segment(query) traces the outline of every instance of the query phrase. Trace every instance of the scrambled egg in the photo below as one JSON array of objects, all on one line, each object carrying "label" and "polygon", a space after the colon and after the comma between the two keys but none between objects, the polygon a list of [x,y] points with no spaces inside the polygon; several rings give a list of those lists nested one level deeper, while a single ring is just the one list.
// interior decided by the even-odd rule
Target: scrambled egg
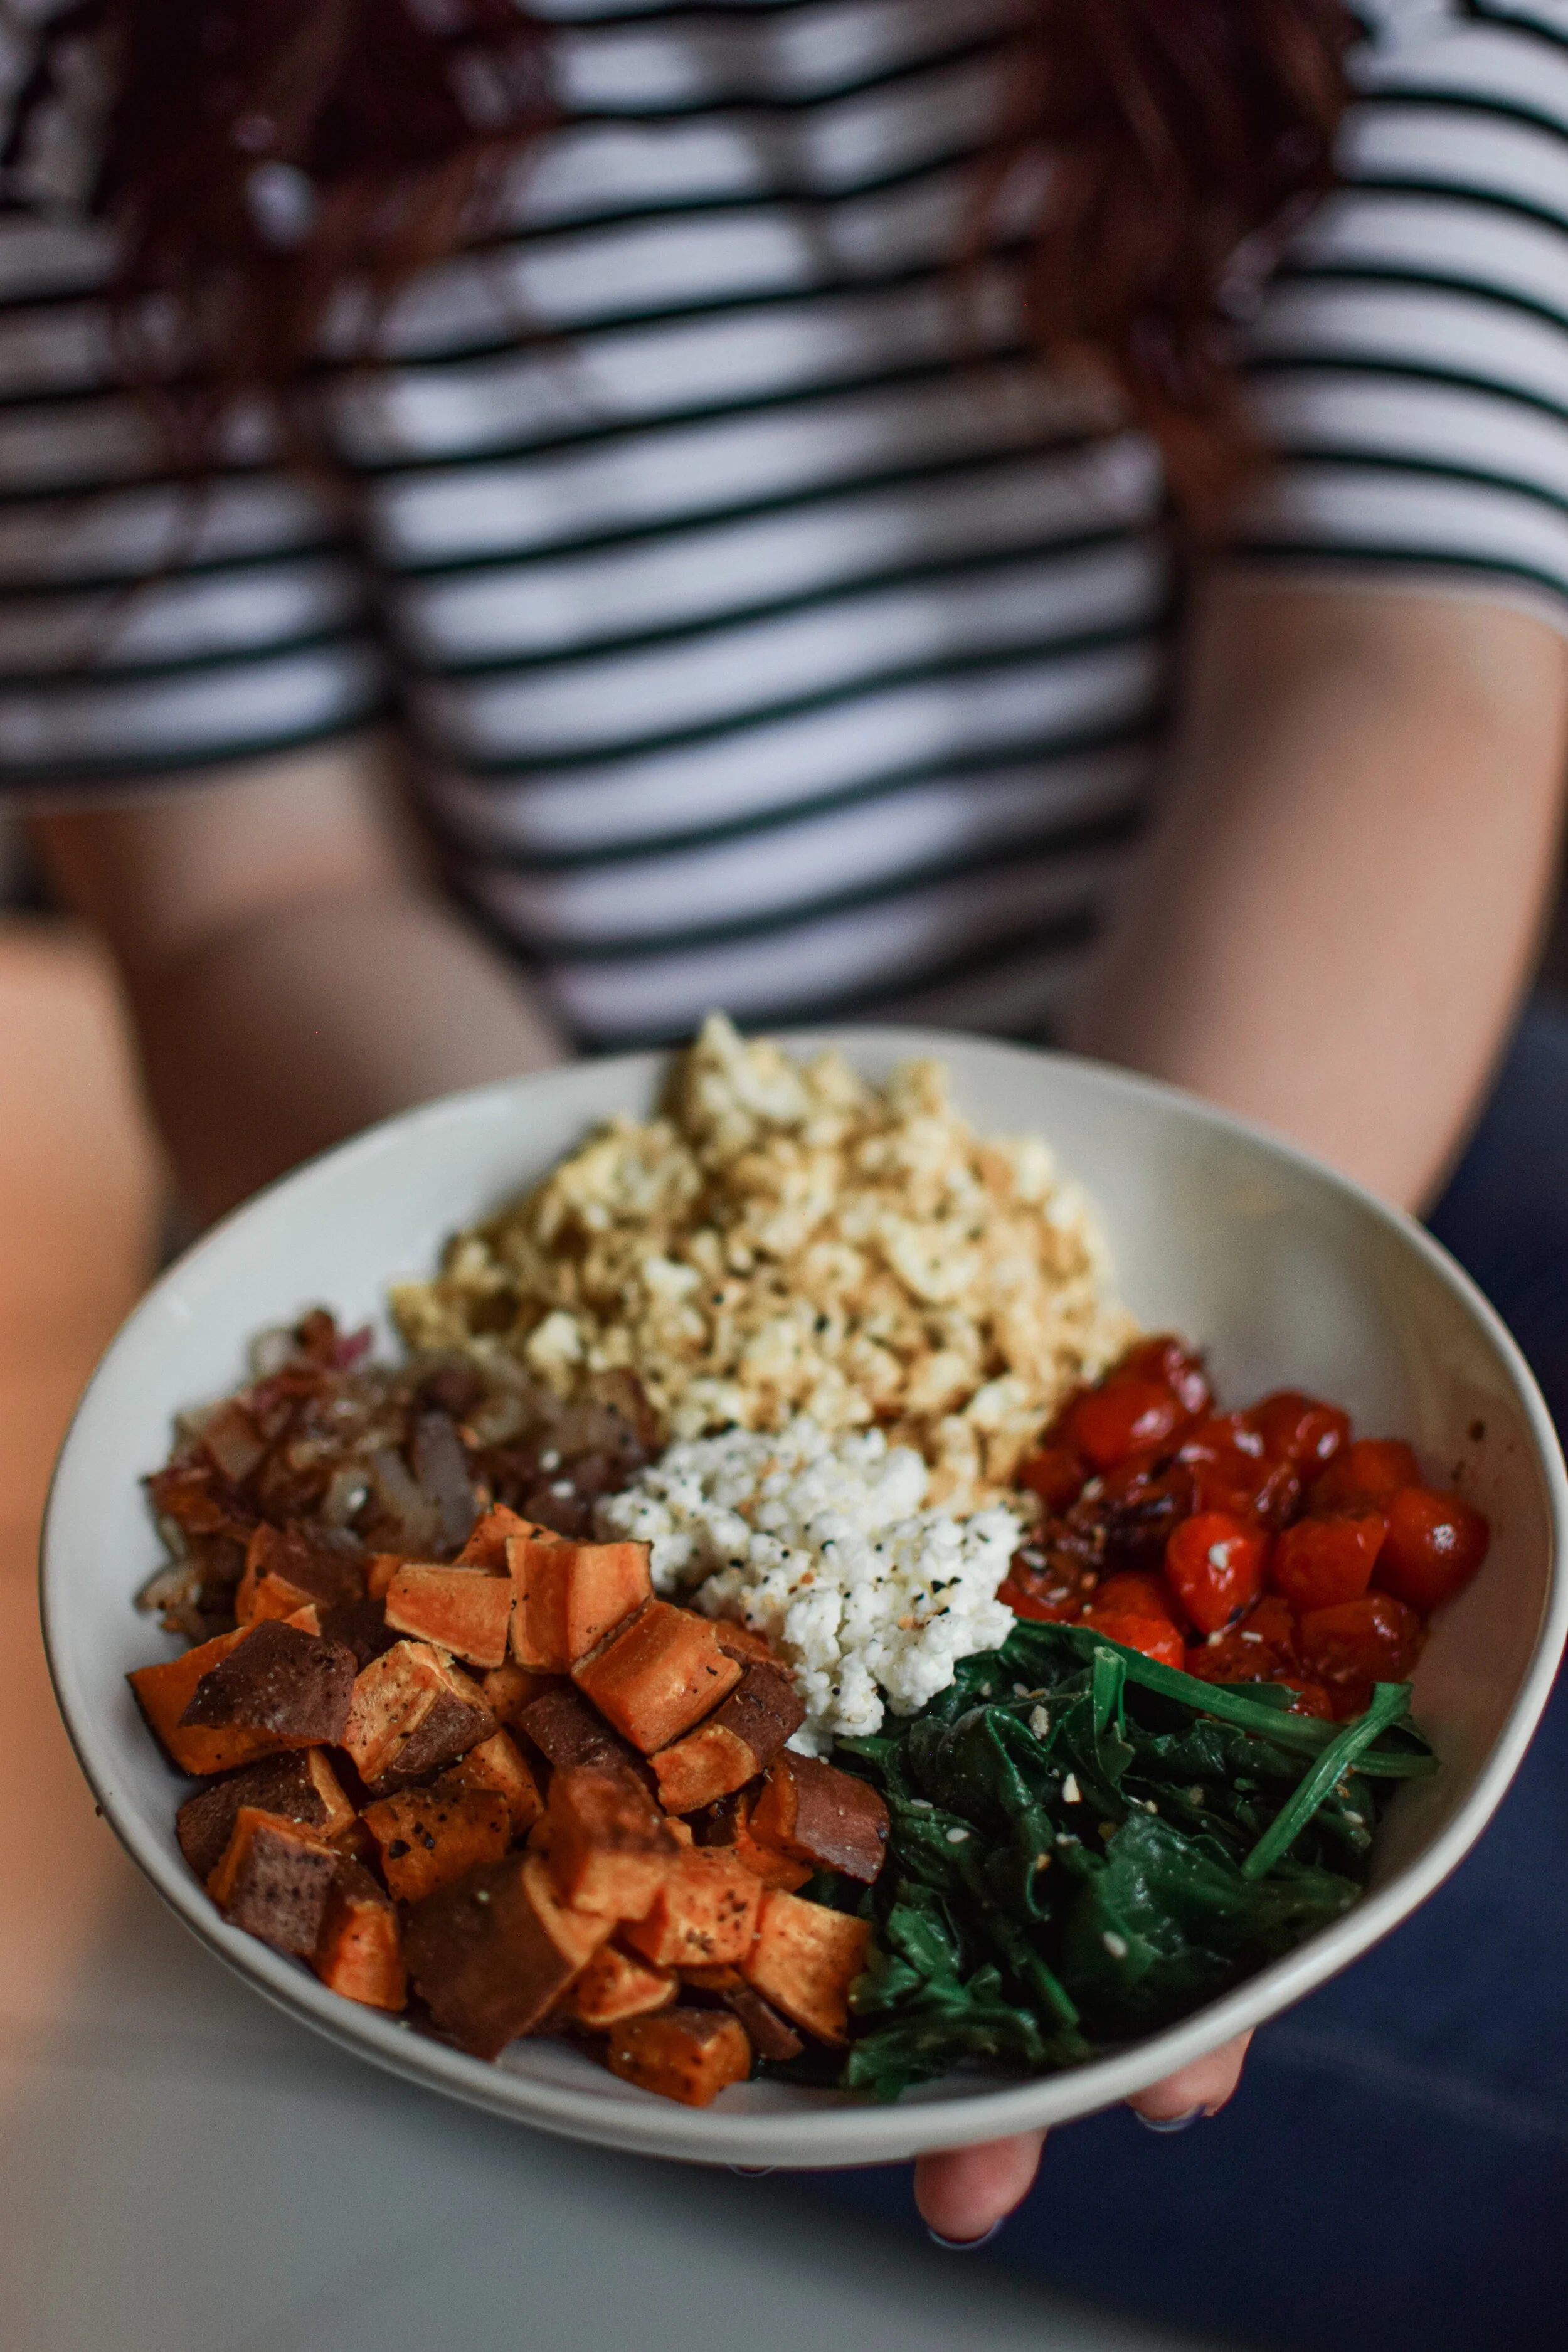
[{"label": "scrambled egg", "polygon": [[1108,1298],[1108,1270],[1086,1199],[1058,1175],[1050,1150],[1039,1139],[981,1139],[949,1104],[945,1069],[931,1061],[904,1064],[878,1089],[831,1052],[801,1066],[768,1039],[744,1043],[724,1017],[713,1014],[676,1067],[665,1115],[648,1122],[611,1119],[523,1199],[448,1244],[437,1278],[395,1291],[395,1317],[411,1347],[514,1356],[565,1399],[591,1392],[595,1375],[624,1369],[636,1373],[668,1439],[689,1439],[729,1426],[772,1433],[803,1413],[829,1433],[871,1425],[920,1452],[931,1469],[927,1501],[963,1513],[994,1498],[1069,1388],[1100,1373],[1128,1342],[1133,1325]]}]

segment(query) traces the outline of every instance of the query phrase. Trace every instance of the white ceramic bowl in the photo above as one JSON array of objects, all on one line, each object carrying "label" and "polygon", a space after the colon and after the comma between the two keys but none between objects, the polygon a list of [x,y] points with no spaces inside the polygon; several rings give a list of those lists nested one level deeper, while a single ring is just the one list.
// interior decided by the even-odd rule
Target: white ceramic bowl
[{"label": "white ceramic bowl", "polygon": [[1125,1300],[1148,1328],[1174,1328],[1207,1347],[1222,1399],[1297,1385],[1347,1405],[1363,1433],[1408,1435],[1433,1473],[1458,1475],[1493,1523],[1484,1570],[1436,1625],[1416,1675],[1416,1710],[1443,1762],[1438,1775],[1401,1787],[1379,1838],[1370,1891],[1354,1909],[1280,1960],[1173,2028],[1081,2070],[1011,2084],[958,2076],[887,2106],[772,2084],[740,2085],[700,2112],[630,2089],[561,2043],[523,2042],[489,2065],[330,1993],[300,1965],[226,1925],[180,1857],[173,1830],[180,1790],[141,1723],[123,1676],[170,1647],[132,1597],[161,1557],[138,1480],[165,1456],[173,1413],[239,1383],[251,1335],[325,1302],[349,1325],[383,1317],[388,1280],[428,1271],[443,1239],[535,1179],[606,1112],[647,1112],[664,1067],[652,1055],[594,1062],[450,1097],[384,1124],[292,1175],[231,1216],[165,1274],[118,1334],[80,1403],[56,1471],[42,1550],[45,1632],[58,1699],[83,1768],[109,1820],[136,1862],[193,1932],[263,1994],[352,2051],[424,2084],[532,2125],[617,2147],[700,2161],[801,2168],[884,2161],[1079,2116],[1119,2100],[1300,1999],[1388,1932],[1453,1869],[1496,1807],[1542,1711],[1568,1625],[1568,1587],[1555,1570],[1568,1506],[1563,1462],[1546,1410],[1516,1346],[1471,1284],[1422,1229],[1285,1145],[1171,1090],[1090,1064],[940,1033],[860,1029],[832,1037],[874,1076],[914,1053],[948,1061],[959,1105],[984,1131],[1040,1133],[1101,1204]]}]

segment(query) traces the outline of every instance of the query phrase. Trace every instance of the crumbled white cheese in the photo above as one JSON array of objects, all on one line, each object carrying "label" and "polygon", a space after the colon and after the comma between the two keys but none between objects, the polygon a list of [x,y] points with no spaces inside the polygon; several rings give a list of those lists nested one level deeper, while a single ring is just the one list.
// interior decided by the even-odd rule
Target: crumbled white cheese
[{"label": "crumbled white cheese", "polygon": [[875,1733],[888,1706],[900,1715],[914,1713],[951,1683],[959,1658],[1000,1645],[1014,1628],[1013,1612],[994,1597],[1023,1534],[1018,1517],[1000,1504],[963,1519],[923,1507],[928,1466],[912,1447],[889,1447],[881,1432],[831,1435],[803,1415],[772,1436],[739,1429],[671,1445],[629,1488],[598,1505],[601,1533],[649,1542],[655,1591],[687,1595],[708,1615],[742,1621],[765,1635],[790,1663],[808,1715],[793,1745],[819,1753],[835,1737]]}]

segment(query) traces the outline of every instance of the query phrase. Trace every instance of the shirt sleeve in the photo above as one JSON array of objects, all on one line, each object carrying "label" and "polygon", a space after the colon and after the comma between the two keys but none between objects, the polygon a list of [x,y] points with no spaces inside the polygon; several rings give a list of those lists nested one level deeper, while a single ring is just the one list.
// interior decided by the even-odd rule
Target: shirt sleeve
[{"label": "shirt sleeve", "polygon": [[1522,600],[1568,633],[1568,7],[1560,0],[1382,0],[1356,62],[1361,91],[1344,126],[1341,185],[1293,240],[1245,331],[1245,361],[1255,416],[1274,462],[1245,509],[1236,552],[1277,566],[1415,576]]},{"label": "shirt sleeve", "polygon": [[213,476],[195,480],[174,465],[157,420],[139,398],[118,388],[102,294],[109,257],[101,234],[83,224],[13,209],[0,213],[0,799],[26,807],[110,795],[118,789],[300,746],[363,725],[383,702],[382,667],[352,538],[331,503],[260,449],[242,446]]}]

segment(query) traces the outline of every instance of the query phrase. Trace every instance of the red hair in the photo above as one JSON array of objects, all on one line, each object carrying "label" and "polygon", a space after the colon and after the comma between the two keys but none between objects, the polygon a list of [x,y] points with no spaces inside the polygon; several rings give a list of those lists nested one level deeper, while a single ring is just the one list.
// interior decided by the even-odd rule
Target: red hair
[{"label": "red hair", "polygon": [[[195,455],[208,456],[221,416],[240,392],[260,393],[286,410],[305,378],[333,299],[357,292],[363,335],[399,284],[493,222],[510,167],[556,119],[549,89],[549,32],[510,0],[79,0],[45,27],[4,160],[14,166],[70,44],[89,38],[108,47],[114,92],[92,201],[121,233],[112,308],[126,380],[159,390]],[[1036,0],[1006,76],[1014,96],[994,162],[977,188],[977,236],[988,234],[1025,164],[1043,166],[1025,273],[1029,316],[1048,356],[1091,364],[1162,444],[1174,488],[1191,512],[1212,509],[1248,457],[1226,328],[1240,277],[1331,180],[1333,137],[1348,95],[1342,60],[1356,29],[1342,0]]]}]

